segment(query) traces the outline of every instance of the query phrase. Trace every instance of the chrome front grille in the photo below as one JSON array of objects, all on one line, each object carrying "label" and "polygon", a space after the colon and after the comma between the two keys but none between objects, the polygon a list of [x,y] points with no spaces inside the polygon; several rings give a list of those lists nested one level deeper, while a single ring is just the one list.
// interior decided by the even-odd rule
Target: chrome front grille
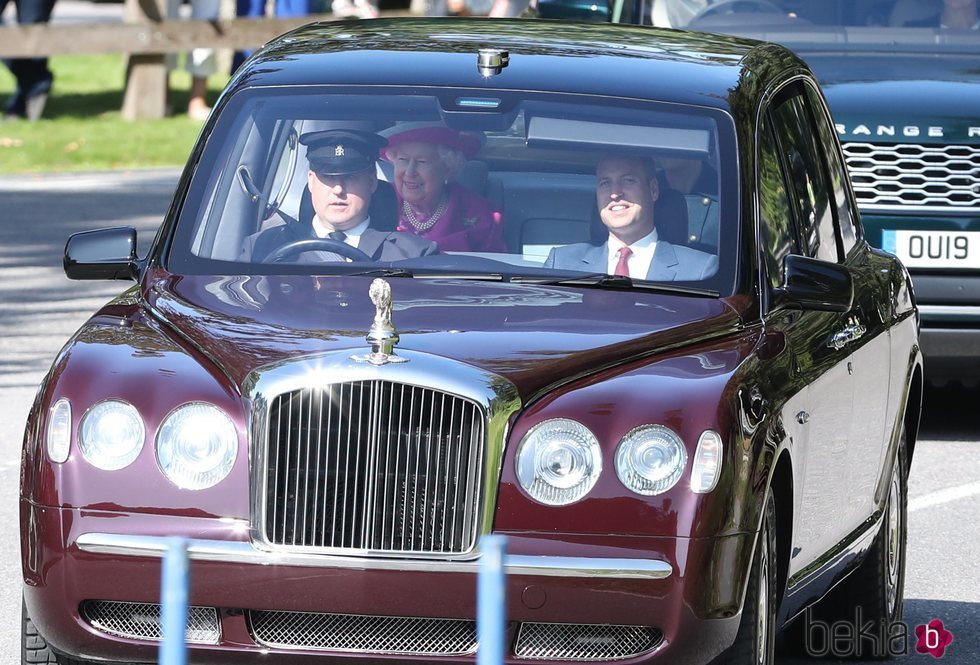
[{"label": "chrome front grille", "polygon": [[946,211],[980,211],[980,146],[958,145],[883,144],[848,142],[843,145],[848,170],[859,204],[866,209],[910,208],[929,208]]},{"label": "chrome front grille", "polygon": [[469,552],[475,545],[485,440],[484,414],[476,403],[446,392],[389,381],[363,380],[291,391],[272,398],[268,413],[268,448],[265,456],[264,539],[275,545],[352,552],[451,554]]},{"label": "chrome front grille", "polygon": [[662,632],[656,628],[644,626],[540,623],[523,623],[520,627],[514,652],[516,657],[531,660],[604,661],[626,659],[650,652],[659,646],[664,638]]},{"label": "chrome front grille", "polygon": [[[81,613],[85,620],[96,630],[125,638],[158,641],[162,639],[161,605],[157,604],[111,601],[85,601],[81,607]],[[220,637],[220,629],[216,608],[192,606],[188,608],[188,613],[185,638],[188,643],[216,644]]]},{"label": "chrome front grille", "polygon": [[254,639],[259,643],[270,647],[289,648],[301,648],[349,652],[415,655],[461,655],[477,651],[476,624],[471,620],[393,617],[277,611],[248,611],[248,620]]}]

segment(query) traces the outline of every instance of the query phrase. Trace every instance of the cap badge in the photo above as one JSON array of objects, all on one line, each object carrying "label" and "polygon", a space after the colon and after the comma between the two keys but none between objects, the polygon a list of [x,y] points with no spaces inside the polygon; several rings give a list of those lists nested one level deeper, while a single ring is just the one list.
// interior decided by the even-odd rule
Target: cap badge
[{"label": "cap badge", "polygon": [[340,157],[345,155],[345,153],[343,145],[337,145],[335,149],[335,156]]},{"label": "cap badge", "polygon": [[366,362],[378,366],[390,363],[407,363],[408,359],[394,354],[394,346],[399,342],[399,337],[391,321],[392,305],[391,287],[387,281],[379,278],[373,281],[369,290],[369,296],[376,308],[375,318],[366,338],[372,349],[372,353],[365,355],[355,355],[350,357],[357,362]]}]

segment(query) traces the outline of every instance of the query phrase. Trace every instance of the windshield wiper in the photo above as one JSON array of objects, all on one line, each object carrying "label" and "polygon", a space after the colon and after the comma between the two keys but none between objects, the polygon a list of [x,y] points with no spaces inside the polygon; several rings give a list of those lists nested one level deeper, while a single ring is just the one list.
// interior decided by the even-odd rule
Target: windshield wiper
[{"label": "windshield wiper", "polygon": [[402,268],[377,268],[373,269],[343,273],[344,276],[367,276],[390,277],[401,277],[412,278],[416,276],[412,271]]},{"label": "windshield wiper", "polygon": [[405,268],[376,268],[367,270],[344,273],[344,276],[367,276],[390,277],[405,277],[421,279],[477,280],[496,281],[503,281],[503,276],[499,273],[469,273],[447,272],[421,272],[409,270]]},{"label": "windshield wiper", "polygon": [[593,273],[567,278],[561,278],[521,276],[511,278],[510,282],[546,285],[575,286],[621,290],[635,289],[687,295],[694,295],[717,298],[721,294],[712,290],[650,282],[645,280],[634,280],[630,277],[603,273]]}]

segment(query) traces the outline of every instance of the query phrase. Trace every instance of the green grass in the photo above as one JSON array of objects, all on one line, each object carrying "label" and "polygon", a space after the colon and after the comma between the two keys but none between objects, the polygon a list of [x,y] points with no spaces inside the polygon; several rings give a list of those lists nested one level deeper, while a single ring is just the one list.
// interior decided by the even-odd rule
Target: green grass
[{"label": "green grass", "polygon": [[[48,172],[183,165],[203,124],[185,115],[191,76],[180,68],[171,73],[171,103],[178,114],[164,119],[129,122],[121,118],[125,73],[125,57],[121,55],[53,56],[49,65],[55,76],[54,88],[45,108],[43,118],[37,122],[11,121],[0,123],[0,173]],[[0,67],[0,99],[5,100],[14,88],[14,79],[5,67]],[[223,73],[209,78],[209,103],[213,104],[228,79]]]}]

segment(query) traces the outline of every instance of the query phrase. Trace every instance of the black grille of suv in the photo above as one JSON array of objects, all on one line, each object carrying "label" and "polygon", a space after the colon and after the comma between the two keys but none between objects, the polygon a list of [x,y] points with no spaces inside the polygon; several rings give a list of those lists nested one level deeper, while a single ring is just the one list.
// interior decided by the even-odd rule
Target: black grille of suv
[{"label": "black grille of suv", "polygon": [[483,414],[475,403],[440,391],[384,381],[359,381],[301,390],[280,395],[271,401],[266,473],[264,536],[270,543],[289,546],[387,553],[459,553],[471,550],[475,542],[485,433]]}]

